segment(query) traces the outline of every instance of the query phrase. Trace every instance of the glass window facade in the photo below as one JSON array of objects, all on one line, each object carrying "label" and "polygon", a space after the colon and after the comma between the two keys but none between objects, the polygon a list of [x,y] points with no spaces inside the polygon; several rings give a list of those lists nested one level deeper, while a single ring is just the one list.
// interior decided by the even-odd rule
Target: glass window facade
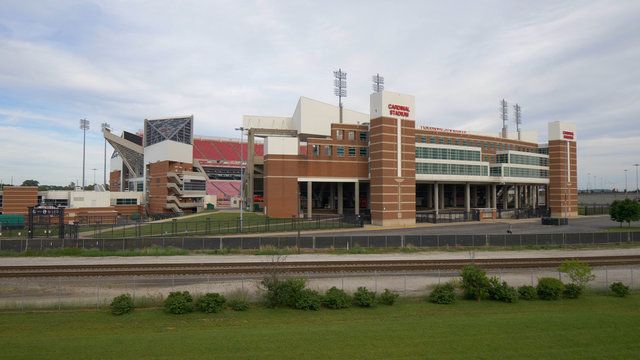
[{"label": "glass window facade", "polygon": [[481,176],[488,176],[488,170],[487,166],[483,165],[455,164],[437,163],[416,163],[416,174],[427,174],[450,175],[458,175]]},{"label": "glass window facade", "polygon": [[506,166],[504,168],[504,177],[516,177],[539,178],[549,178],[549,171],[544,169],[540,169],[522,168]]},{"label": "glass window facade", "polygon": [[549,162],[548,158],[544,157],[540,157],[518,154],[510,154],[510,163],[515,164],[529,165],[538,166],[545,166],[545,167],[549,166]]},{"label": "glass window facade", "polygon": [[415,151],[417,151],[415,155],[416,159],[437,159],[448,160],[471,161],[481,161],[481,156],[480,151],[472,150],[453,149],[445,148],[434,148],[416,147]]}]

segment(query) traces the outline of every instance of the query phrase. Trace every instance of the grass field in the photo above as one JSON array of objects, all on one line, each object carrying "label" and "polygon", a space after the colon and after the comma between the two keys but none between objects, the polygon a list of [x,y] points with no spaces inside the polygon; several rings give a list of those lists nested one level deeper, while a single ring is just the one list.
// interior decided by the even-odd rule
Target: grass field
[{"label": "grass field", "polygon": [[246,312],[224,311],[218,314],[196,313],[178,316],[166,314],[159,310],[139,310],[129,315],[117,317],[104,312],[0,314],[0,336],[3,344],[0,358],[13,359],[49,358],[56,359],[174,359],[178,358],[239,359],[455,359],[459,358],[488,359],[623,359],[636,358],[640,349],[640,295],[636,294],[626,298],[598,295],[585,296],[577,300],[519,302],[515,304],[492,302],[459,301],[456,305],[436,305],[420,301],[404,301],[391,307],[380,305],[371,309],[326,310],[311,312],[283,309],[252,309]]}]

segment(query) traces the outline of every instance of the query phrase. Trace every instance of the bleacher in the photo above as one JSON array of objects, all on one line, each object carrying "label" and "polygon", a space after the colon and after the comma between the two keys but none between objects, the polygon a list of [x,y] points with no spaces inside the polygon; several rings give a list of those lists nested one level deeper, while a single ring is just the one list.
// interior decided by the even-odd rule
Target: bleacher
[{"label": "bleacher", "polygon": [[216,141],[211,141],[220,152],[226,161],[241,161],[239,153],[235,147],[235,143],[220,141]]},{"label": "bleacher", "polygon": [[209,195],[216,195],[220,199],[231,198],[239,196],[240,191],[239,190],[240,185],[240,181],[211,180],[206,183],[206,193]]},{"label": "bleacher", "polygon": [[[223,161],[226,159],[224,157],[212,143],[210,140],[194,139],[194,158],[201,159]],[[200,149],[202,157],[198,157],[198,154],[196,154],[196,147]]]}]

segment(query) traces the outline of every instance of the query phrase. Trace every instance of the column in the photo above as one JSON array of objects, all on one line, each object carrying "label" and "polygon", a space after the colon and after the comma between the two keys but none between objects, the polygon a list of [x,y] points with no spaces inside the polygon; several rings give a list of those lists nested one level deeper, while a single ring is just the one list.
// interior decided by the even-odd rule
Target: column
[{"label": "column", "polygon": [[472,193],[472,201],[473,207],[477,208],[478,206],[478,198],[477,194],[478,190],[478,186],[474,186],[474,189]]},{"label": "column", "polygon": [[497,194],[497,186],[496,184],[492,184],[491,187],[491,196],[490,207],[496,209],[497,207],[497,203],[496,205],[497,199],[496,200]]},{"label": "column", "polygon": [[307,218],[310,219],[312,218],[312,205],[313,207],[312,198],[312,181],[308,181],[307,184]]},{"label": "column", "polygon": [[520,185],[514,185],[514,207],[515,209],[519,209],[520,207]]},{"label": "column", "polygon": [[465,211],[468,215],[470,212],[470,185],[471,184],[467,183],[465,185]]},{"label": "column", "polygon": [[334,208],[335,210],[335,183],[330,183],[330,194],[329,209],[333,210]]},{"label": "column", "polygon": [[439,203],[440,209],[444,209],[445,208],[444,199],[444,184],[439,184]]},{"label": "column", "polygon": [[343,215],[343,183],[339,182],[341,183],[338,183],[338,189],[337,193],[338,199],[338,213],[339,215]]},{"label": "column", "polygon": [[433,207],[436,214],[438,214],[439,208],[439,185],[438,183],[434,183],[433,188],[433,201],[434,205]]},{"label": "column", "polygon": [[508,200],[509,190],[509,186],[505,185],[503,185],[503,210],[509,209],[508,208]]},{"label": "column", "polygon": [[355,214],[358,215],[359,213],[359,208],[360,204],[359,197],[359,181],[356,181],[354,185],[355,189]]}]

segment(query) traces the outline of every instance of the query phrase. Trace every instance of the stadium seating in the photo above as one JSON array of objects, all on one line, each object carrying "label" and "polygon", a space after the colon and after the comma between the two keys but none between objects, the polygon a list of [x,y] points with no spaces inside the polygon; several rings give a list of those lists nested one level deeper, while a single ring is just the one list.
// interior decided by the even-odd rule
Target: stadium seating
[{"label": "stadium seating", "polygon": [[213,180],[207,182],[206,189],[207,194],[212,195],[216,195],[219,199],[230,198],[239,196],[240,181],[229,181]]},{"label": "stadium seating", "polygon": [[235,143],[219,141],[211,141],[220,152],[226,161],[241,161],[240,154],[236,149],[234,145]]},{"label": "stadium seating", "polygon": [[222,161],[226,159],[224,157],[212,143],[212,141],[206,140],[202,140],[194,139],[194,142],[204,156],[203,159],[212,160],[218,160]]}]

